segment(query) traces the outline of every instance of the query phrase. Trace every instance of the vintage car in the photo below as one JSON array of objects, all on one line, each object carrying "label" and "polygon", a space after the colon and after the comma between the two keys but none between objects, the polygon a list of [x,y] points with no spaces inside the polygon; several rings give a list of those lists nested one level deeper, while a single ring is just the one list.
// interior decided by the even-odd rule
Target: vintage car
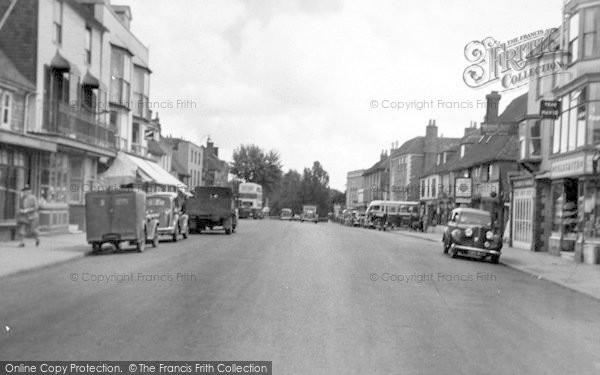
[{"label": "vintage car", "polygon": [[144,251],[146,242],[151,242],[154,248],[158,245],[158,234],[157,229],[159,224],[156,218],[146,215],[146,195],[143,191],[127,190],[107,190],[86,193],[85,198],[86,232],[87,242],[92,245],[92,253],[99,252],[104,243],[112,243],[118,251],[123,243],[134,245],[139,252]]},{"label": "vintage car", "polygon": [[157,219],[159,223],[158,230],[158,235],[161,236],[167,235],[171,237],[173,242],[177,241],[180,235],[185,239],[189,235],[188,219],[188,215],[182,211],[182,206],[181,202],[183,198],[179,197],[177,192],[160,192],[158,193],[152,193],[147,195],[146,208],[147,215]]},{"label": "vintage car", "polygon": [[502,236],[498,229],[493,226],[491,215],[488,211],[468,208],[457,208],[452,211],[451,215],[442,239],[444,255],[448,253],[454,258],[460,255],[480,259],[489,259],[494,263],[498,263],[500,258],[502,245]]},{"label": "vintage car", "polygon": [[290,208],[282,208],[280,214],[280,220],[285,220],[289,221],[291,220],[293,216],[293,212],[292,211]]}]

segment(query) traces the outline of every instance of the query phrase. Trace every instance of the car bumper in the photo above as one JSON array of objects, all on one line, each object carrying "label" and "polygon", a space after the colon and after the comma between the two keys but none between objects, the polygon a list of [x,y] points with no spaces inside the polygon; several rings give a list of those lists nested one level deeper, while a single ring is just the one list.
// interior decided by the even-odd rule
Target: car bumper
[{"label": "car bumper", "polygon": [[458,251],[459,254],[465,254],[471,256],[477,256],[482,257],[500,255],[502,251],[495,249],[488,249],[470,246],[453,244],[451,246]]}]

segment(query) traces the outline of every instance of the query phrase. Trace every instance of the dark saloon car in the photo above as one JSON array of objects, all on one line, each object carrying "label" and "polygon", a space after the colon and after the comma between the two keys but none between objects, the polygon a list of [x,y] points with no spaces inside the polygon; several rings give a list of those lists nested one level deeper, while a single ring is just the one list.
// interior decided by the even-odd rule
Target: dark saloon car
[{"label": "dark saloon car", "polygon": [[453,259],[459,255],[480,259],[490,259],[493,263],[497,264],[501,255],[502,241],[502,236],[498,229],[493,226],[490,212],[481,210],[468,208],[458,208],[453,210],[442,240],[444,254],[449,253]]}]

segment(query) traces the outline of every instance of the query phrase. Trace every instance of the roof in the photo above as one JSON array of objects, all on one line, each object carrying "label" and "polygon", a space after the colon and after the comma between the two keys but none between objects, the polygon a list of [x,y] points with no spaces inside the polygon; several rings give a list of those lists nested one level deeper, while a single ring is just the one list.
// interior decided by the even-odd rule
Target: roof
[{"label": "roof", "polygon": [[449,170],[453,170],[462,169],[477,165],[495,161],[514,161],[518,160],[519,150],[518,136],[514,135],[504,135],[500,134],[498,135],[482,136],[478,142],[471,145],[463,158],[459,159]]},{"label": "roof", "polygon": [[406,140],[400,147],[392,152],[392,158],[399,155],[416,154],[422,154],[424,148],[425,142],[424,144],[425,137],[421,136]]},{"label": "roof", "polygon": [[388,158],[385,158],[377,162],[371,167],[364,172],[363,175],[366,175],[374,173],[379,171],[384,170],[387,168]]},{"label": "roof", "polygon": [[148,151],[152,154],[160,156],[165,155],[166,155],[166,153],[161,147],[158,142],[153,139],[149,139],[147,143],[148,143]]},{"label": "roof", "polygon": [[187,170],[184,167],[178,160],[175,155],[172,157],[171,164],[172,170],[176,172],[179,175],[187,176],[191,176]]},{"label": "roof", "polygon": [[31,91],[35,91],[36,89],[35,85],[22,75],[18,70],[10,58],[0,49],[0,83],[4,82],[10,84],[17,86],[22,89],[25,89]]},{"label": "roof", "polygon": [[504,124],[517,122],[521,120],[523,116],[525,116],[527,112],[528,93],[525,93],[520,96],[514,99],[506,108],[498,118],[498,123]]}]

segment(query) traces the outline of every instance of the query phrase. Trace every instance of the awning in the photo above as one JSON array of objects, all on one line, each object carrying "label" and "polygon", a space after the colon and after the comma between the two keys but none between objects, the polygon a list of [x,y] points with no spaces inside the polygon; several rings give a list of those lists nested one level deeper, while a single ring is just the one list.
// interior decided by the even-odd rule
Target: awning
[{"label": "awning", "polygon": [[70,71],[72,66],[72,64],[57,51],[50,63],[50,65],[54,70],[63,71]]},{"label": "awning", "polygon": [[187,192],[187,188],[184,184],[161,167],[155,162],[124,153],[125,152],[119,152],[110,168],[100,176],[104,184],[111,187],[119,187],[123,185],[145,183],[151,183],[159,185],[176,187],[183,192]]},{"label": "awning", "polygon": [[100,86],[100,81],[88,71],[87,71],[82,80],[82,86],[87,86],[93,88],[99,88]]}]

